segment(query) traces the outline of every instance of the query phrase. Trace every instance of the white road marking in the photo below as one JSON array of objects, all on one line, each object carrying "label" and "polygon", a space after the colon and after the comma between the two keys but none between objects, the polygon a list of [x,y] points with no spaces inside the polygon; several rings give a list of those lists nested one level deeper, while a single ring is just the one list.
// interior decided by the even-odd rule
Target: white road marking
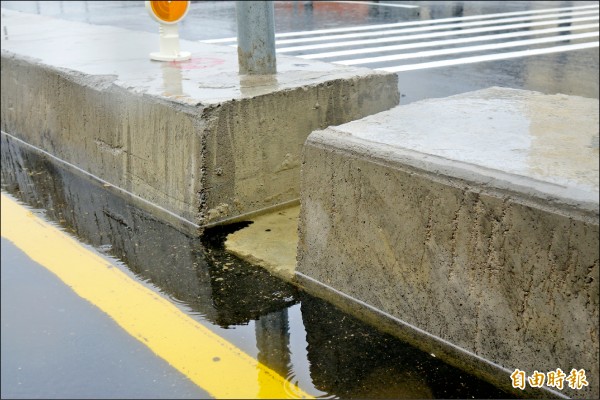
[{"label": "white road marking", "polygon": [[499,43],[472,46],[455,48],[449,48],[438,50],[425,51],[413,53],[395,54],[391,55],[339,61],[334,62],[335,64],[348,65],[355,65],[394,61],[417,58],[433,57],[437,56],[470,52],[493,50],[514,47],[525,46],[562,41],[566,41],[596,37],[600,36],[598,32],[564,35],[533,39],[521,40]]},{"label": "white road marking", "polygon": [[[553,14],[541,16],[533,16],[513,18],[498,19],[489,21],[480,21],[451,24],[403,29],[396,29],[373,32],[345,34],[338,35],[322,36],[306,38],[287,39],[276,41],[277,45],[287,44],[337,40],[340,39],[349,39],[373,36],[384,36],[400,34],[405,34],[411,32],[419,32],[439,30],[450,29],[455,29],[476,26],[480,26],[518,22],[545,19],[550,18],[571,17],[589,15],[598,15],[598,11],[580,11],[566,14]],[[498,25],[497,29],[502,29],[502,25]],[[560,20],[560,23],[565,22]]]},{"label": "white road marking", "polygon": [[321,0],[321,2],[339,3],[354,4],[359,4],[377,6],[395,7],[402,8],[407,8],[411,9],[418,8],[420,6],[389,3],[370,2],[364,1],[331,1]]},{"label": "white road marking", "polygon": [[[583,40],[598,37],[599,4],[582,6],[520,11],[405,22],[282,33],[276,34],[277,53],[304,53],[297,56],[306,59],[320,59],[349,57],[366,54],[391,52],[432,47],[440,47],[440,49],[401,54],[382,55],[356,59],[344,59],[333,62],[337,64],[350,65],[372,64],[410,59],[441,56],[480,51],[493,51],[513,47],[536,45],[571,40]],[[532,49],[403,65],[390,66],[376,69],[392,72],[398,72],[481,62],[576,50],[598,48],[598,41]],[[505,40],[500,43],[492,43],[454,48],[443,48],[457,44],[494,41]],[[231,43],[235,47],[236,37],[202,41],[206,43]],[[554,34],[565,31],[571,34],[520,40],[511,40],[515,38]],[[571,33],[582,30],[594,30],[594,32]],[[465,37],[446,39],[447,37],[460,35]],[[373,47],[349,48],[353,46],[371,46]],[[353,2],[359,4],[372,4],[368,2]],[[337,48],[333,51],[320,50]],[[429,40],[443,37],[443,40]],[[339,48],[349,47],[346,51]],[[406,27],[402,29],[392,28]]]},{"label": "white road marking", "polygon": [[438,40],[426,42],[417,42],[398,45],[393,45],[374,47],[370,47],[321,53],[315,53],[297,56],[306,59],[322,59],[336,57],[374,53],[405,50],[426,47],[434,47],[482,41],[488,41],[526,36],[536,36],[545,34],[579,30],[598,28],[600,24],[586,24],[555,28],[528,30],[498,34],[486,35],[446,40]]},{"label": "white road marking", "polygon": [[386,38],[367,39],[341,42],[326,43],[298,46],[278,48],[277,53],[294,52],[330,48],[334,48],[374,44],[432,38],[471,34],[476,33],[492,32],[500,30],[510,30],[568,23],[598,21],[600,17],[596,16],[594,17],[589,17],[575,18],[567,20],[555,20],[538,22],[503,25],[500,28],[495,26],[494,27],[474,28],[461,30],[437,32],[421,34],[401,36],[397,36]]},{"label": "white road marking", "polygon": [[469,57],[456,59],[398,66],[391,67],[377,68],[376,70],[391,72],[399,72],[425,69],[442,67],[473,63],[523,57],[569,51],[594,48],[599,47],[599,42],[591,42],[572,45],[559,46],[547,48],[511,52]]},{"label": "white road marking", "polygon": [[[488,14],[460,17],[456,17],[433,20],[424,20],[385,24],[379,24],[363,26],[334,28],[317,30],[293,32],[276,33],[276,38],[299,36],[307,36],[319,34],[337,33],[344,32],[383,29],[408,26],[414,26],[430,24],[440,24],[449,22],[496,18],[501,17],[524,15],[540,14],[565,11],[599,9],[598,5],[557,8],[540,10],[532,10],[512,12]],[[237,41],[236,36],[227,38],[204,40],[201,42],[208,43],[226,43],[231,42],[233,43]]]}]

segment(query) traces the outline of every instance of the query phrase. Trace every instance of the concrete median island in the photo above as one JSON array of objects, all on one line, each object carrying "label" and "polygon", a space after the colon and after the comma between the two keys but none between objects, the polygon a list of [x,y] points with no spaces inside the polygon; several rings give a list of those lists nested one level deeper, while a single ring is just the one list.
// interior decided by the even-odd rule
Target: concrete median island
[{"label": "concrete median island", "polygon": [[298,282],[310,291],[330,294],[329,298],[424,349],[510,390],[510,374],[517,368],[530,376],[536,371],[544,373],[561,368],[568,376],[572,369],[585,369],[589,386],[573,390],[565,383],[565,389],[536,395],[598,398],[599,322],[598,100],[509,89],[491,88],[485,90],[409,104],[356,121],[312,133],[306,143],[303,156],[297,275]]},{"label": "concrete median island", "polygon": [[399,98],[396,75],[282,56],[278,57],[278,72],[275,76],[239,76],[236,48],[181,40],[181,49],[192,52],[192,60],[182,62],[156,62],[149,59],[149,53],[158,49],[158,35],[106,26],[96,26],[3,9],[1,100],[2,131],[47,152],[92,174],[139,200],[158,206],[154,210],[176,225],[184,226],[186,221],[202,227],[298,201],[300,160],[303,143],[310,132],[360,118],[396,106]]}]

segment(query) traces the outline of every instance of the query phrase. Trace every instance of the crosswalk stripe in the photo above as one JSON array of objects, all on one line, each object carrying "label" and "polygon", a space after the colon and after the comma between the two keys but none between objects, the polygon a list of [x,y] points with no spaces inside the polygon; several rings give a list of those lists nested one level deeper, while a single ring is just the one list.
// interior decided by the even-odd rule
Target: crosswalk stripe
[{"label": "crosswalk stripe", "polygon": [[450,48],[412,53],[397,54],[391,55],[339,61],[334,62],[335,64],[348,65],[357,65],[381,62],[397,61],[407,59],[431,57],[469,52],[483,51],[539,44],[561,41],[567,41],[595,37],[599,36],[598,32],[564,35],[533,39],[521,40],[499,43],[472,46],[455,48]]},{"label": "crosswalk stripe", "polygon": [[[323,34],[371,30],[410,26],[414,26],[430,24],[439,24],[458,21],[464,21],[502,17],[539,14],[575,10],[583,10],[598,9],[599,5],[586,5],[573,7],[555,8],[539,10],[532,10],[502,13],[486,14],[470,16],[446,18],[434,20],[424,20],[403,22],[387,24],[378,24],[363,26],[334,28],[317,30],[277,33],[276,38],[299,36],[307,36],[319,34]],[[201,42],[208,43],[226,43],[230,42],[235,43],[238,39],[235,37],[204,40]]]},{"label": "crosswalk stripe", "polygon": [[575,18],[567,20],[556,20],[528,23],[524,23],[504,25],[500,27],[495,26],[491,27],[475,28],[452,31],[437,32],[404,36],[397,36],[385,38],[367,39],[340,42],[326,43],[298,46],[278,48],[276,53],[297,52],[302,51],[344,47],[385,43],[412,40],[461,35],[477,33],[492,32],[500,30],[508,30],[526,28],[530,28],[542,26],[568,23],[598,21],[599,17],[595,16],[593,17],[587,17]]},{"label": "crosswalk stripe", "polygon": [[[276,53],[296,53],[298,57],[306,59],[320,59],[339,58],[332,63],[346,65],[362,65],[429,57],[436,57],[478,51],[492,51],[514,47],[537,45],[573,40],[598,39],[598,4],[582,6],[520,11],[429,20],[414,21],[353,27],[347,27],[276,34]],[[396,72],[503,59],[598,47],[597,42],[591,42],[468,57],[378,68],[382,70]],[[392,54],[352,59],[352,57],[377,53],[386,53],[430,47],[440,48],[401,54]],[[236,37],[203,41],[207,43],[236,43]],[[488,43],[452,48],[446,46],[490,41],[504,41],[500,43]],[[527,36],[537,36],[531,39],[512,40]],[[583,30],[595,30],[594,32],[574,33]],[[543,37],[539,36],[557,34],[561,32],[570,33]],[[446,38],[459,35],[464,37]],[[400,30],[391,28],[406,27]]]},{"label": "crosswalk stripe", "polygon": [[400,72],[450,66],[465,64],[514,58],[531,56],[585,49],[595,48],[599,47],[600,42],[588,42],[579,44],[559,46],[539,49],[534,49],[519,51],[486,55],[476,56],[447,60],[397,66],[378,68],[376,70],[391,72]]},{"label": "crosswalk stripe", "polygon": [[332,1],[320,0],[323,2],[341,3],[350,4],[361,4],[366,5],[381,6],[388,7],[407,8],[411,9],[418,8],[420,6],[389,3],[370,2],[362,1]]},{"label": "crosswalk stripe", "polygon": [[[467,27],[478,26],[493,25],[516,22],[536,20],[551,18],[569,17],[598,14],[598,11],[581,11],[565,14],[553,14],[541,16],[536,16],[500,19],[489,21],[480,21],[452,24],[402,29],[395,29],[382,31],[362,33],[358,33],[324,36],[306,38],[288,39],[276,41],[276,45],[325,41],[331,41],[341,39],[349,39],[373,36],[384,36],[409,33],[414,32],[418,32],[449,29],[455,29]],[[501,25],[496,29],[503,29]]]},{"label": "crosswalk stripe", "polygon": [[394,51],[398,51],[426,47],[434,47],[482,41],[488,41],[525,36],[537,36],[550,33],[590,29],[599,27],[598,23],[594,24],[586,24],[556,28],[512,32],[500,34],[486,35],[446,40],[440,40],[425,42],[417,42],[398,45],[393,45],[373,47],[336,51],[321,53],[315,53],[297,56],[306,59],[321,59],[354,55]]}]

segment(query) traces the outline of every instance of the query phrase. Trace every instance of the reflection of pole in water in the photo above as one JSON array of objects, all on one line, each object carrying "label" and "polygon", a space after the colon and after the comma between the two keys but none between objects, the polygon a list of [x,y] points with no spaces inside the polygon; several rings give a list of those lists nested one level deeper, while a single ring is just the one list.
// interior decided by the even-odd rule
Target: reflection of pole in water
[{"label": "reflection of pole in water", "polygon": [[258,351],[258,361],[275,371],[284,377],[288,377],[291,372],[291,367],[289,343],[289,333],[288,312],[287,308],[261,316],[256,322],[255,327],[256,340]]}]

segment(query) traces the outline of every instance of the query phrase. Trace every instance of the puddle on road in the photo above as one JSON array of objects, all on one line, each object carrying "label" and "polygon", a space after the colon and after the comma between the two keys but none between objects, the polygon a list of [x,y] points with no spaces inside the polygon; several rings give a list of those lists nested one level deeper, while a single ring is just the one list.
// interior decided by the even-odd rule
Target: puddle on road
[{"label": "puddle on road", "polygon": [[200,239],[183,234],[109,192],[101,185],[50,160],[46,156],[27,150],[2,134],[2,188],[46,217],[103,253],[116,259],[124,270],[169,298],[192,317],[315,396],[330,398],[509,398],[513,396],[365,324],[330,305],[271,275],[265,270],[238,259],[224,250],[223,241],[228,233],[240,228],[243,224],[211,229]]}]

